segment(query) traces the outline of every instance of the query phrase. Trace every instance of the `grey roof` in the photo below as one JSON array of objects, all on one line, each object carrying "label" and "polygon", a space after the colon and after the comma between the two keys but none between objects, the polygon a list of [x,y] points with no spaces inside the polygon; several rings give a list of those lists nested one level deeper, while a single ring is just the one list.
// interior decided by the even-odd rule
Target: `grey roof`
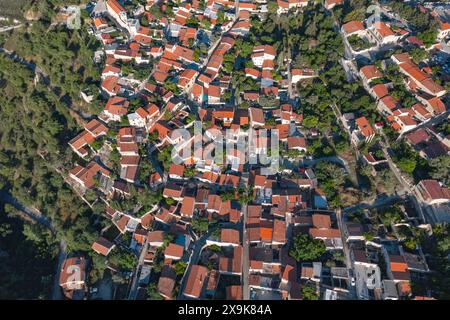
[{"label": "grey roof", "polygon": [[383,280],[382,283],[383,290],[383,294],[384,298],[393,298],[398,299],[398,293],[397,289],[396,284],[393,280]]},{"label": "grey roof", "polygon": [[346,225],[349,237],[350,236],[362,236],[364,231],[363,225],[359,223],[349,222],[347,222]]},{"label": "grey roof", "polygon": [[408,266],[408,269],[412,269],[416,271],[426,272],[430,271],[429,270],[428,266],[425,260],[419,255],[405,252],[404,255],[405,260]]},{"label": "grey roof", "polygon": [[331,267],[331,275],[335,278],[348,278],[348,272],[347,268],[343,267]]}]

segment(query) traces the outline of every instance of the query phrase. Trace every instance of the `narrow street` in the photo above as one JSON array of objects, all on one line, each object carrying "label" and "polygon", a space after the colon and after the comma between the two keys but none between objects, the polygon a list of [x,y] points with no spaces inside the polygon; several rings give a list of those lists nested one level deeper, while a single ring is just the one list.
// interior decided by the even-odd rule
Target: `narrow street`
[{"label": "narrow street", "polygon": [[405,195],[401,196],[397,194],[395,194],[388,197],[375,199],[374,201],[370,203],[366,203],[362,202],[356,205],[342,209],[346,213],[351,213],[359,210],[366,209],[373,209],[375,208],[384,206],[388,204],[397,202],[397,201],[406,199]]},{"label": "narrow street", "polygon": [[243,246],[242,269],[243,267],[242,276],[242,284],[243,296],[243,300],[250,300],[249,279],[249,268],[250,270],[249,261],[249,244],[246,227],[247,221],[248,208],[246,204],[242,206],[243,219],[242,226],[242,240]]},{"label": "narrow street", "polygon": [[[181,300],[185,299],[183,293],[184,289],[186,285],[188,276],[193,265],[197,264],[199,260],[201,252],[206,244],[206,241],[217,228],[211,228],[207,233],[195,241],[193,245],[192,250],[185,273],[180,283],[180,287],[178,295],[177,300]],[[225,228],[230,225],[226,224],[222,224],[220,228]]]},{"label": "narrow street", "polygon": [[52,300],[62,300],[64,299],[61,288],[59,284],[60,272],[62,268],[62,265],[64,261],[67,256],[67,245],[64,240],[60,240],[58,260],[57,266],[57,269],[55,273],[55,279],[54,277],[52,296]]},{"label": "narrow street", "polygon": [[51,223],[50,219],[42,215],[40,211],[35,208],[27,207],[20,203],[19,200],[14,197],[5,191],[0,189],[0,202],[7,203],[11,205],[18,210],[26,214],[30,218],[37,223],[49,229],[50,229],[54,234],[55,230]]},{"label": "narrow street", "polygon": [[388,162],[390,168],[403,188],[404,189],[400,191],[402,192],[406,192],[410,194],[412,194],[412,189],[411,191],[412,186],[410,182],[406,180],[392,159],[389,153],[389,151],[391,148],[389,144],[388,139],[382,130],[381,133],[382,138],[380,142],[384,155]]},{"label": "narrow street", "polygon": [[[350,249],[347,242],[343,236],[342,239],[344,255],[346,260],[347,273],[348,272],[350,282],[353,274],[353,265],[352,260],[350,254]],[[343,231],[344,230],[345,218],[345,213],[344,215],[341,209],[337,209],[336,212],[337,221],[339,230],[341,230],[341,235]],[[355,290],[355,288],[350,284],[348,285],[349,293],[349,299],[354,299],[356,295]]]},{"label": "narrow street", "polygon": [[135,300],[137,295],[138,290],[139,279],[142,268],[146,254],[148,250],[148,246],[147,237],[145,241],[145,242],[141,250],[141,251],[137,265],[133,274],[133,278],[130,287],[128,298],[128,300]]}]

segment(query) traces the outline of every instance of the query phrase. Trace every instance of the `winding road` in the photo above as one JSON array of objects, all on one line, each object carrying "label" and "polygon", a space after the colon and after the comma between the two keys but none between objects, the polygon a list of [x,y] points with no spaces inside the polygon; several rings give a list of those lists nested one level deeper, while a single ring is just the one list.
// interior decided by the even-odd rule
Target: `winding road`
[{"label": "winding road", "polygon": [[6,203],[11,205],[18,210],[26,214],[30,218],[37,223],[49,229],[53,232],[55,232],[55,230],[49,219],[41,214],[41,212],[35,208],[27,207],[20,203],[18,199],[14,197],[4,190],[0,190],[0,202]]}]

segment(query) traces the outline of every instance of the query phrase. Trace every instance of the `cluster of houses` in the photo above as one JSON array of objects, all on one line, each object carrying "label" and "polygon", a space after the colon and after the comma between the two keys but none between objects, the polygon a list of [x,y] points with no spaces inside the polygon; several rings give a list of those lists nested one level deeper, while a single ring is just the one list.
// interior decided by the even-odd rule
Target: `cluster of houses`
[{"label": "cluster of houses", "polygon": [[[363,21],[353,20],[342,25],[341,30],[343,37],[351,51],[355,53],[349,40],[353,36],[374,45],[364,47],[366,51],[370,50],[371,54],[366,57],[362,57],[357,54],[352,54],[349,58],[364,64],[359,70],[357,74],[363,83],[364,87],[376,102],[377,111],[382,115],[386,123],[394,130],[400,134],[409,132],[446,113],[448,100],[446,89],[438,83],[429,64],[429,60],[421,61],[418,66],[408,52],[414,48],[426,49],[430,54],[442,49],[439,41],[446,38],[448,24],[437,15],[436,18],[440,25],[435,45],[425,48],[424,43],[411,33],[407,24],[403,22],[401,28],[397,23],[389,21],[372,21],[370,17]],[[406,106],[396,97],[395,84],[386,79],[386,73],[395,68],[403,79],[403,85],[406,91],[415,99],[416,103]],[[355,127],[356,132],[354,142],[367,141],[371,139],[372,129],[366,131],[357,123]],[[396,50],[388,59],[380,60],[376,57],[390,50]],[[442,77],[439,81],[447,81]],[[381,126],[380,122],[375,126]],[[432,12],[428,14],[435,16]]]},{"label": "cluster of houses", "polygon": [[[343,227],[343,240],[348,248],[352,265],[356,294],[359,299],[395,300],[406,299],[429,299],[421,296],[413,296],[412,286],[427,282],[431,272],[424,253],[418,241],[414,240],[415,234],[422,232],[428,236],[432,234],[431,224],[423,224],[423,220],[413,203],[408,201],[401,201],[392,206],[388,206],[373,210],[364,210],[357,214],[348,214]],[[435,180],[423,180],[416,187],[430,203],[434,202],[449,201],[448,189],[442,188]],[[394,210],[395,212],[396,220],[384,219]]]},{"label": "cluster of houses", "polygon": [[[131,247],[143,256],[142,274],[148,274],[148,269],[162,261],[163,265],[157,287],[158,293],[166,299],[174,299],[175,286],[183,286],[183,297],[197,298],[212,294],[221,274],[238,276],[242,274],[243,247],[238,223],[242,220],[242,205],[235,190],[254,185],[255,206],[251,209],[253,217],[249,232],[253,244],[261,242],[280,247],[286,244],[286,215],[288,197],[295,199],[295,204],[307,207],[305,200],[301,201],[302,193],[310,195],[317,183],[312,172],[295,182],[284,181],[274,176],[269,179],[255,171],[248,175],[243,169],[244,160],[238,149],[225,157],[224,161],[233,165],[225,172],[227,166],[197,153],[185,157],[181,153],[182,147],[192,145],[195,137],[186,140],[172,135],[175,129],[191,127],[193,109],[197,111],[199,119],[208,124],[206,135],[212,142],[227,129],[234,130],[232,141],[249,137],[243,128],[264,129],[280,129],[280,139],[286,148],[307,152],[306,140],[295,130],[302,124],[302,115],[294,112],[291,105],[285,104],[274,110],[264,111],[256,105],[248,109],[239,109],[225,105],[222,96],[225,90],[229,90],[230,76],[222,73],[223,58],[238,38],[246,35],[250,28],[250,14],[256,12],[256,4],[239,2],[239,14],[234,13],[235,2],[217,1],[182,3],[174,8],[163,2],[154,3],[150,0],[145,7],[138,7],[131,12],[126,10],[124,1],[109,0],[97,4],[92,13],[92,32],[103,44],[104,67],[101,76],[101,94],[106,103],[99,116],[86,124],[84,130],[69,142],[71,149],[83,160],[69,171],[69,176],[82,194],[90,190],[102,193],[101,199],[106,202],[130,198],[133,189],[138,193],[146,186],[161,192],[164,201],[139,217],[133,212],[123,212],[108,205],[105,214],[118,231],[118,239],[105,234],[92,243],[92,251],[107,258],[118,244],[117,240],[128,232],[132,234]],[[206,243],[219,245],[224,251],[219,255],[217,268],[211,271],[201,265],[189,265],[182,282],[176,271],[177,262],[186,260],[191,250],[190,222],[199,217],[227,223],[229,228],[222,228],[220,238],[209,237]],[[251,58],[254,68],[245,69],[246,75],[261,81],[261,94],[278,94],[273,74],[276,51],[272,46],[254,46]],[[157,169],[146,181],[139,178],[140,167],[146,152],[142,150],[151,135],[154,146],[160,151],[171,145],[180,154],[181,164],[171,163],[165,172]],[[196,49],[205,33],[213,39],[211,31],[220,21],[220,32],[209,45],[207,57],[199,57]],[[267,153],[269,138],[256,131],[255,154]],[[269,220],[262,216],[258,218],[255,209],[262,211],[262,205],[269,213],[271,205],[277,207],[276,218]],[[226,295],[236,299],[242,299],[241,284],[226,287]],[[309,70],[293,70],[293,82],[315,75]],[[138,79],[129,68],[139,69],[151,64],[145,77]],[[118,165],[113,166],[107,157],[114,151],[118,154]],[[190,27],[192,19],[200,20],[198,27]],[[275,120],[275,124],[266,125],[267,119]],[[209,144],[202,141],[206,154]],[[137,106],[133,102],[137,97],[141,103]],[[168,243],[168,235],[177,235]],[[205,292],[201,290],[203,283],[208,287]],[[233,194],[225,200],[225,193]],[[168,81],[176,86],[167,86]]]},{"label": "cluster of houses", "polygon": [[[375,101],[377,111],[391,129],[400,134],[399,139],[403,137],[405,142],[423,158],[427,161],[450,154],[449,135],[439,130],[438,123],[448,121],[449,97],[444,85],[447,81],[445,61],[432,59],[432,57],[450,54],[448,46],[450,26],[444,9],[438,5],[430,5],[426,8],[420,4],[413,4],[421,14],[426,14],[436,21],[438,28],[435,43],[428,47],[413,33],[404,19],[399,19],[397,14],[382,6],[381,10],[383,19],[375,21],[370,17],[363,21],[351,21],[342,25],[341,30],[346,46],[352,54],[345,58],[355,61],[355,73],[362,81],[364,87]],[[442,181],[432,180],[422,180],[412,188],[425,213],[432,222],[449,221],[449,198],[448,189]],[[372,140],[379,129],[384,125],[381,121],[373,125],[364,117],[356,118],[352,113],[343,115],[352,133],[352,140],[355,145]],[[364,155],[364,160],[374,166],[387,166],[385,158],[370,152]],[[429,57],[422,61],[415,61],[410,53],[414,50],[424,50]],[[408,105],[404,105],[396,91],[399,87],[410,95],[414,102],[408,100]],[[402,83],[392,83],[386,76],[394,71]],[[434,67],[437,63],[445,71],[435,75]],[[357,63],[363,65],[358,71]],[[390,51],[390,56],[385,55]],[[401,290],[397,293],[401,296]]]},{"label": "cluster of houses", "polygon": [[[296,236],[304,234],[324,242],[328,256],[346,255],[347,242],[364,240],[363,232],[357,226],[341,228],[339,215],[328,210],[324,193],[318,187],[313,169],[301,170],[294,178],[282,174],[264,175],[260,165],[247,165],[245,155],[236,147],[222,157],[206,157],[214,150],[215,142],[225,136],[228,144],[247,140],[253,144],[252,156],[268,155],[271,140],[264,131],[277,128],[282,149],[308,153],[308,146],[301,129],[303,118],[289,102],[268,110],[257,105],[261,96],[279,96],[279,89],[285,90],[285,83],[274,79],[277,52],[271,45],[255,45],[250,56],[251,65],[243,70],[245,75],[260,84],[260,90],[242,92],[242,99],[251,102],[248,109],[226,104],[223,93],[231,91],[231,75],[223,70],[224,56],[232,50],[237,40],[246,36],[251,28],[250,16],[267,10],[265,1],[192,0],[178,3],[148,0],[146,5],[138,5],[132,10],[125,10],[126,0],[99,1],[92,12],[92,31],[103,44],[104,66],[101,76],[101,92],[106,104],[97,119],[90,120],[81,132],[68,143],[71,148],[83,160],[69,171],[69,176],[81,193],[95,190],[107,204],[105,214],[121,236],[131,232],[131,247],[141,258],[138,284],[148,285],[152,268],[161,267],[155,290],[165,299],[199,299],[216,296],[224,286],[223,298],[240,300],[250,290],[252,299],[301,299],[303,286],[311,286],[326,299],[336,299],[347,292],[355,278],[347,272],[352,267],[366,277],[369,269],[375,273],[373,283],[356,277],[360,298],[369,298],[368,289],[379,288],[382,298],[391,297],[386,291],[396,287],[398,296],[407,295],[408,275],[404,254],[381,251],[388,264],[388,278],[381,280],[379,270],[372,266],[367,252],[369,246],[353,251],[356,266],[348,266],[346,261],[334,261],[333,267],[318,261],[299,265],[288,253],[288,242]],[[419,101],[409,109],[403,108],[389,94],[389,84],[372,84],[374,80],[383,78],[381,71],[372,64],[361,68],[360,75],[368,91],[377,101],[379,110],[396,131],[403,133],[446,111],[443,101],[445,90],[434,82],[429,73],[420,69],[406,54],[394,54],[391,59],[405,76],[406,82]],[[353,21],[341,27],[347,37],[356,34],[382,46],[404,40],[408,32],[380,22],[366,30],[362,22]],[[137,215],[135,210],[119,210],[110,202],[125,200],[145,189],[160,192],[163,199],[146,212]],[[355,144],[372,141],[376,131],[364,116],[355,119],[351,137]],[[117,239],[104,234],[92,244],[92,251],[107,258],[118,244]],[[202,137],[173,135],[176,129],[192,129],[195,118],[202,121],[206,134]],[[162,153],[169,149],[178,161],[163,166],[150,159],[149,153]],[[277,0],[278,14],[307,5],[309,1]],[[437,141],[442,148],[449,148],[443,138],[429,134],[410,138],[414,145]],[[292,69],[291,83],[318,76],[311,69]],[[448,198],[448,190],[424,192],[430,183],[425,182],[425,188],[417,187],[426,199],[437,197]],[[193,225],[203,221],[216,226],[216,231],[203,234],[194,230]],[[156,169],[142,180],[140,170],[146,160]],[[343,4],[343,0],[325,0],[327,9]],[[119,160],[114,167],[108,158],[114,151]],[[143,77],[137,77],[130,69],[147,70]],[[77,257],[66,264],[83,264]],[[194,151],[186,155],[182,151],[187,147]],[[84,279],[76,288],[85,288]],[[430,157],[431,151],[424,151],[424,157]],[[250,137],[249,127],[257,132]],[[64,266],[61,273],[63,277],[68,266]],[[66,288],[68,298],[74,293]],[[195,148],[199,140],[202,150]],[[247,205],[243,195],[251,199]],[[68,286],[61,278],[61,287]]]}]

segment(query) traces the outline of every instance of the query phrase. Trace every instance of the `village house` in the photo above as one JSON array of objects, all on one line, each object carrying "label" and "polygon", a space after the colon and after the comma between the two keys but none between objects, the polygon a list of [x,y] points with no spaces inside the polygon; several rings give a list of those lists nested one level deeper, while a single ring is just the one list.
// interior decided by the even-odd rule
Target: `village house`
[{"label": "village house", "polygon": [[450,192],[449,188],[441,186],[439,182],[435,180],[421,180],[415,187],[416,192],[421,195],[423,201],[430,205],[445,203],[450,202]]},{"label": "village house", "polygon": [[180,245],[172,243],[170,243],[166,248],[164,251],[164,258],[167,259],[174,261],[181,259],[183,255],[184,249],[184,247]]},{"label": "village house", "polygon": [[252,61],[255,66],[261,68],[265,60],[274,60],[276,56],[276,52],[274,48],[272,46],[268,45],[258,45],[260,46],[256,46],[253,48],[253,52],[251,56]]},{"label": "village house", "polygon": [[198,265],[192,265],[187,281],[186,285],[183,292],[183,295],[189,298],[198,299],[201,295],[204,290],[204,287],[208,273],[208,269],[206,267]]},{"label": "village house", "polygon": [[278,7],[277,12],[277,14],[284,14],[288,12],[290,11],[288,10],[294,9],[296,10],[303,7],[307,6],[309,1],[307,0],[277,0]]},{"label": "village house", "polygon": [[381,46],[388,44],[393,44],[398,43],[398,41],[404,37],[409,33],[400,29],[395,33],[386,23],[381,21],[376,21],[369,30],[368,36],[371,41],[376,42]]},{"label": "village house", "polygon": [[76,256],[75,257],[67,258],[63,261],[60,273],[59,280],[59,284],[62,289],[65,296],[69,299],[79,300],[83,299],[85,294],[86,268],[86,261],[84,257]]},{"label": "village house", "polygon": [[115,246],[116,245],[105,238],[103,237],[101,237],[95,241],[92,246],[92,250],[99,254],[106,256],[114,249]]},{"label": "village house", "polygon": [[347,37],[351,35],[355,34],[359,36],[362,36],[366,34],[366,30],[362,22],[354,20],[355,21],[351,21],[342,25],[342,31]]},{"label": "village house", "polygon": [[352,133],[351,138],[353,143],[356,145],[360,144],[362,142],[369,142],[373,139],[375,135],[375,131],[365,117],[360,117],[355,120],[356,129],[352,131]]},{"label": "village house", "polygon": [[371,81],[375,79],[377,79],[383,77],[383,75],[382,73],[378,71],[377,67],[373,65],[369,65],[362,67],[360,70],[360,75],[362,80],[364,84],[368,87]]},{"label": "village house", "polygon": [[121,121],[122,117],[126,115],[128,110],[129,102],[126,98],[122,97],[115,96],[110,98],[109,98],[102,113],[103,113],[104,117],[105,118],[101,117],[102,120],[105,120],[105,122],[116,121],[118,122]]},{"label": "village house", "polygon": [[176,269],[171,266],[167,264],[163,266],[161,270],[161,274],[159,278],[157,287],[158,291],[159,294],[164,297],[164,299],[168,300],[172,300],[174,298],[173,296],[173,292],[175,287],[177,274],[176,273]]},{"label": "village house", "polygon": [[80,166],[82,165],[77,165],[69,171],[69,176],[76,182],[86,189],[90,189],[94,187],[99,180],[103,177],[109,177],[111,173],[109,170],[101,166],[97,162],[92,161],[85,167]]},{"label": "village house", "polygon": [[325,4],[324,2],[325,7],[327,10],[331,10],[336,6],[343,5],[344,1],[345,0],[325,0]]}]

